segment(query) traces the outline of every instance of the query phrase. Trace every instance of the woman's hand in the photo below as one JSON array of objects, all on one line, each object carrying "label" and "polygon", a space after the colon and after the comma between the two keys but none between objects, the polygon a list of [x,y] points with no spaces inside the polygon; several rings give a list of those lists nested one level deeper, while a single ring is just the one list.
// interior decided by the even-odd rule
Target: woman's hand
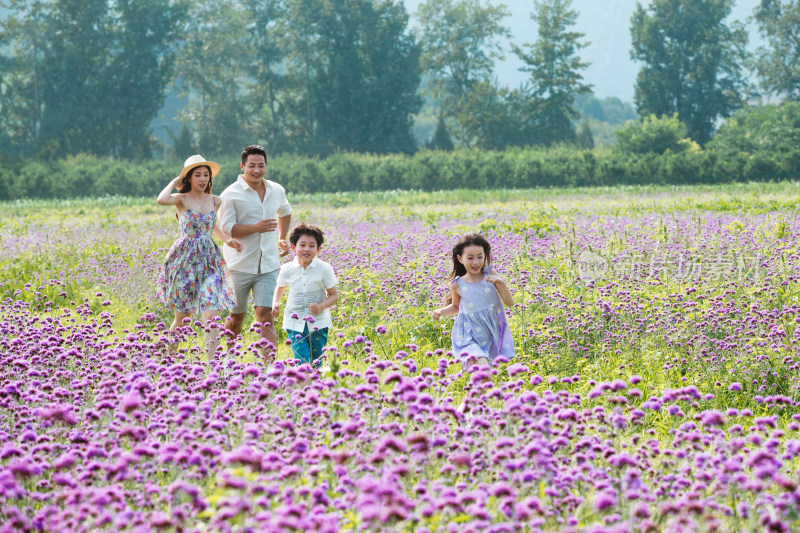
[{"label": "woman's hand", "polygon": [[242,246],[241,242],[235,239],[228,239],[225,244],[233,249],[238,252],[242,250]]},{"label": "woman's hand", "polygon": [[437,309],[432,312],[432,316],[433,320],[439,320],[440,317],[441,319],[442,313],[441,309]]}]

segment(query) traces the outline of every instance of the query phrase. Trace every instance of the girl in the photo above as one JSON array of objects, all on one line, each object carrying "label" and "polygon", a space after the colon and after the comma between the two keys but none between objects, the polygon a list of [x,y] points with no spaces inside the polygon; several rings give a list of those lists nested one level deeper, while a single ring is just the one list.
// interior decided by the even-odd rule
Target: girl
[{"label": "girl", "polygon": [[[221,199],[211,194],[213,179],[221,168],[216,162],[206,161],[201,155],[194,155],[187,159],[179,176],[170,182],[157,197],[157,204],[175,206],[183,235],[169,249],[159,274],[157,291],[159,300],[174,310],[175,317],[169,331],[174,331],[197,310],[201,312],[204,323],[214,320],[219,310],[235,307],[236,301],[224,260],[217,245],[212,238],[212,234],[237,251],[241,249],[241,243],[233,239],[227,239],[216,224],[216,211],[221,203]],[[219,343],[219,329],[213,326],[205,337],[206,352],[210,361]],[[172,193],[172,189],[179,189],[177,194]]]},{"label": "girl", "polygon": [[505,280],[496,273],[491,266],[490,243],[483,237],[475,233],[465,235],[457,242],[452,251],[453,269],[449,277],[451,293],[447,300],[451,303],[446,307],[433,311],[433,320],[456,314],[452,335],[453,353],[461,359],[463,369],[467,370],[472,362],[488,367],[499,355],[511,359],[514,355],[514,345],[506,318],[503,305],[512,306],[513,300],[510,290]]}]

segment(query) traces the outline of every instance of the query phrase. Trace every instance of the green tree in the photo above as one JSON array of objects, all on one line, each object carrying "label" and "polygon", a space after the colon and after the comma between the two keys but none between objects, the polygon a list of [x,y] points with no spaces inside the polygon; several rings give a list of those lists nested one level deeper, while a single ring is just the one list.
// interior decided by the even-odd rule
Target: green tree
[{"label": "green tree", "polygon": [[779,157],[791,153],[795,159],[796,166],[800,168],[800,102],[786,102],[780,105],[770,105],[747,107],[740,110],[723,125],[709,143],[707,147],[725,155],[764,153]]},{"label": "green tree", "polygon": [[13,1],[9,4],[10,14],[4,21],[0,21],[0,53],[5,52],[0,58],[0,123],[4,138],[4,152],[10,155],[28,154],[34,150],[42,120],[42,52],[45,31],[44,18],[44,7],[39,1],[32,4],[21,1]]},{"label": "green tree", "polygon": [[577,53],[588,44],[579,41],[585,34],[567,30],[576,23],[578,12],[571,9],[571,0],[535,0],[531,18],[536,21],[538,28],[538,38],[534,44],[527,44],[522,47],[514,46],[514,52],[526,65],[520,69],[531,74],[528,95],[535,102],[536,120],[544,127],[540,130],[544,135],[538,141],[543,144],[549,145],[558,142],[576,140],[573,123],[580,115],[575,106],[576,95],[591,92],[591,86],[584,83],[580,72],[589,64],[580,60]]},{"label": "green tree", "polygon": [[741,105],[743,86],[742,65],[748,35],[740,23],[727,24],[725,20],[730,14],[734,0],[653,0],[647,10],[638,2],[631,23],[632,47],[632,59],[644,63],[636,80],[635,101],[638,115],[671,115],[675,112],[687,126],[690,137],[703,144],[710,140],[716,119],[728,116]]},{"label": "green tree", "polygon": [[766,92],[776,94],[794,101],[800,101],[800,1],[762,0],[755,12],[754,18],[758,25],[760,34],[767,44],[758,49],[753,66],[761,81],[761,86]]},{"label": "green tree", "polygon": [[150,134],[146,129],[163,101],[166,81],[170,75],[174,55],[171,44],[179,20],[183,19],[184,5],[180,0],[155,0],[145,3],[123,0],[110,3],[104,0],[57,0],[50,2],[12,0],[8,5],[11,14],[0,25],[0,33],[9,51],[8,70],[3,80],[9,101],[2,119],[15,142],[21,143],[20,150],[50,156],[87,152],[96,154],[133,156],[150,155]]},{"label": "green tree", "polygon": [[311,87],[316,117],[316,144],[325,151],[339,150],[381,153],[394,152],[412,152],[417,148],[411,132],[413,115],[421,104],[417,91],[420,81],[419,48],[413,36],[407,33],[408,16],[402,4],[391,0],[376,2],[372,0],[321,0],[317,17],[319,65]]},{"label": "green tree", "polygon": [[586,149],[591,149],[595,146],[594,139],[592,131],[590,126],[588,120],[584,119],[581,123],[579,128],[577,132],[577,143],[581,148]]},{"label": "green tree", "polygon": [[706,147],[715,153],[717,162],[715,171],[721,179],[756,180],[797,179],[800,175],[800,102],[785,102],[780,105],[770,105],[747,107],[740,110],[723,125]]},{"label": "green tree", "polygon": [[195,141],[197,150],[202,154],[237,153],[246,145],[266,140],[252,101],[248,84],[254,79],[247,70],[248,60],[257,53],[251,48],[251,40],[247,26],[252,23],[251,17],[238,0],[209,0],[193,4],[183,36],[184,40],[177,63],[178,84],[188,104],[179,112],[179,118],[196,132]]},{"label": "green tree", "polygon": [[312,84],[321,64],[319,51],[318,14],[321,8],[318,0],[288,0],[286,16],[279,24],[279,29],[286,51],[285,72],[285,83],[280,98],[285,118],[283,126],[288,143],[295,152],[308,154],[319,153],[314,144],[316,128],[316,115]]},{"label": "green tree", "polygon": [[103,151],[109,152],[113,155],[127,157],[145,157],[151,154],[151,137],[148,126],[163,104],[166,94],[165,90],[173,77],[176,52],[174,40],[178,35],[179,22],[184,18],[187,10],[186,4],[172,0],[116,0],[112,11],[116,16],[111,28],[114,35],[115,44],[109,52],[109,62],[106,75],[102,79],[102,90],[108,100],[108,105],[104,107],[101,122],[108,126],[102,135],[106,145]]},{"label": "green tree", "polygon": [[454,149],[454,145],[450,136],[443,114],[440,111],[437,122],[437,125],[432,138],[426,145],[427,149],[435,150],[450,151]]},{"label": "green tree", "polygon": [[460,100],[456,119],[462,127],[468,141],[468,145],[491,150],[501,150],[511,145],[520,145],[520,139],[521,121],[511,113],[511,105],[510,100],[512,96],[507,89],[499,87],[493,80],[483,80],[475,83],[471,91]]},{"label": "green tree", "polygon": [[422,48],[421,61],[423,70],[430,78],[430,84],[424,89],[431,95],[442,100],[442,107],[445,117],[456,119],[457,128],[455,134],[460,143],[469,146],[473,142],[466,123],[458,119],[470,117],[462,109],[470,104],[469,94],[478,82],[486,83],[490,80],[495,60],[502,57],[501,40],[509,36],[509,30],[501,23],[509,14],[504,5],[483,5],[477,0],[427,0],[420,5],[416,15],[419,25],[419,40]]},{"label": "green tree", "polygon": [[289,8],[284,0],[242,0],[246,17],[249,21],[244,29],[250,52],[240,56],[246,65],[245,70],[250,80],[248,84],[248,98],[251,102],[253,116],[249,122],[257,124],[256,128],[266,137],[265,145],[270,153],[286,152],[292,149],[287,134],[287,109],[280,99],[287,86],[285,70],[283,66],[289,44],[283,37],[283,29]]},{"label": "green tree", "polygon": [[183,158],[185,159],[188,155],[196,153],[194,137],[191,130],[187,124],[183,123],[181,126],[177,135],[173,133],[170,129],[167,130],[173,142],[173,154],[179,159]]},{"label": "green tree", "polygon": [[616,131],[617,142],[616,149],[625,154],[642,154],[653,153],[660,154],[670,151],[674,153],[679,153],[695,146],[687,136],[687,126],[679,120],[678,116],[675,114],[671,117],[664,116],[659,118],[654,115],[649,115],[640,121],[630,122],[624,127]]}]

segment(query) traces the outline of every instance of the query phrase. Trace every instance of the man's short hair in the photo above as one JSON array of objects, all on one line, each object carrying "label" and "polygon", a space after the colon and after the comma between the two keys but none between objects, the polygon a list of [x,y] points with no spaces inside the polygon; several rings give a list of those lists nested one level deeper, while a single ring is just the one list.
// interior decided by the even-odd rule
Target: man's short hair
[{"label": "man's short hair", "polygon": [[324,233],[320,228],[314,225],[310,225],[305,223],[301,223],[293,228],[290,234],[289,238],[291,245],[296,245],[302,235],[308,235],[314,237],[317,243],[318,248],[321,247],[324,241]]},{"label": "man's short hair", "polygon": [[241,156],[241,160],[242,164],[246,163],[249,155],[253,154],[256,155],[262,155],[266,163],[267,159],[267,153],[264,147],[257,145],[249,145],[242,150]]}]

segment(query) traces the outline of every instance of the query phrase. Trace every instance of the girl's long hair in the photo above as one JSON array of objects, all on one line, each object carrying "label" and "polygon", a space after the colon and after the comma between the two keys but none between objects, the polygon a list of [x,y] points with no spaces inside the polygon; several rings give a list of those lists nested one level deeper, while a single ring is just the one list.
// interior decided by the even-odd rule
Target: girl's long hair
[{"label": "girl's long hair", "polygon": [[206,165],[200,165],[185,174],[180,183],[180,188],[178,189],[180,193],[186,193],[191,191],[191,176],[193,172],[197,169],[204,167],[208,170],[209,174],[209,180],[205,189],[203,193],[211,194],[212,189],[213,181],[212,171],[210,167]]},{"label": "girl's long hair", "polygon": [[[484,260],[484,268],[491,265],[491,248],[489,242],[481,235],[474,233],[470,233],[461,237],[454,246],[452,250],[452,255],[453,267],[451,272],[448,277],[448,281],[451,281],[457,277],[464,276],[467,272],[465,266],[457,258],[463,255],[464,249],[468,246],[474,245],[482,247],[485,255]],[[452,303],[452,296],[449,290],[445,298],[445,303]]]}]

